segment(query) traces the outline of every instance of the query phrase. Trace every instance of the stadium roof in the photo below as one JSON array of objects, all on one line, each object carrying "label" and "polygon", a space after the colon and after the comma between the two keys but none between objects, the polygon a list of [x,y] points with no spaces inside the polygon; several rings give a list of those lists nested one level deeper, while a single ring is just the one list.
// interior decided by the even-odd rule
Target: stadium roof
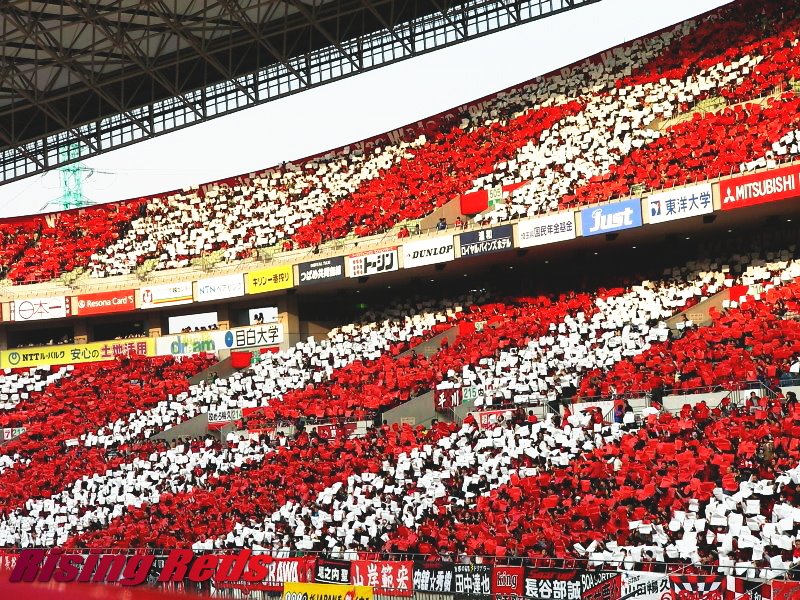
[{"label": "stadium roof", "polygon": [[0,183],[18,179],[286,95],[600,0],[30,0],[7,0],[0,7]]}]

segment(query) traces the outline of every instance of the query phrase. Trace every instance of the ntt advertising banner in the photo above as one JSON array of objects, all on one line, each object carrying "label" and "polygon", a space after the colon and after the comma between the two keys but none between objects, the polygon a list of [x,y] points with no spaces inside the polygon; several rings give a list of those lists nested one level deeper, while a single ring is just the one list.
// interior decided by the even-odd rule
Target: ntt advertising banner
[{"label": "ntt advertising banner", "polygon": [[140,308],[145,309],[167,306],[174,306],[192,303],[193,299],[192,282],[182,282],[180,283],[159,285],[146,287],[139,290]]},{"label": "ntt advertising banner", "polygon": [[481,255],[504,251],[513,248],[513,229],[511,225],[503,225],[484,230],[463,233],[459,235],[460,254],[462,258],[465,257]]},{"label": "ntt advertising banner", "polygon": [[69,298],[60,296],[56,297],[51,297],[37,298],[14,301],[10,302],[11,316],[11,320],[20,322],[60,318],[65,318],[69,313]]},{"label": "ntt advertising banner", "polygon": [[576,235],[573,212],[565,212],[528,220],[521,221],[517,224],[520,248],[529,247],[574,239]]},{"label": "ntt advertising banner", "polygon": [[645,205],[644,209],[649,216],[649,223],[654,224],[713,213],[712,186],[709,182],[699,185],[653,194],[647,197],[644,201]]},{"label": "ntt advertising banner", "polygon": [[637,198],[605,205],[583,209],[581,213],[582,236],[590,236],[610,233],[642,226],[641,200]]},{"label": "ntt advertising banner", "polygon": [[789,167],[734,178],[720,183],[721,210],[730,210],[794,197],[800,194],[800,165],[794,165]]},{"label": "ntt advertising banner", "polygon": [[327,259],[298,264],[299,282],[300,286],[337,280],[344,279],[344,257],[335,257]]},{"label": "ntt advertising banner", "polygon": [[154,338],[140,338],[136,339],[102,342],[92,342],[84,344],[67,344],[35,348],[24,348],[0,351],[0,368],[20,368],[35,367],[47,365],[62,365],[113,360],[118,357],[134,354],[145,356],[155,356],[155,344]]},{"label": "ntt advertising banner", "polygon": [[443,236],[430,239],[415,241],[403,245],[403,264],[404,268],[411,268],[451,261],[455,259],[453,237],[451,236]]},{"label": "ntt advertising banner", "polygon": [[243,273],[235,274],[204,279],[197,281],[197,287],[196,300],[199,302],[224,299],[242,296],[245,294],[244,278]]},{"label": "ntt advertising banner", "polygon": [[83,294],[76,297],[72,304],[73,314],[83,316],[123,312],[131,311],[135,309],[135,289],[114,291],[90,294]]}]

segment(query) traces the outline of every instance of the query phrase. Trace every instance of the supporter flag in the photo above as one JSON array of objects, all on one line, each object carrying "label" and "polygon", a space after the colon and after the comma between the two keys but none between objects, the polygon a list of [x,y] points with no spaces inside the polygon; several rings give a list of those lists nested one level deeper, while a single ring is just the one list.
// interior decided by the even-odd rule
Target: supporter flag
[{"label": "supporter flag", "polygon": [[379,561],[357,560],[351,562],[352,583],[358,586],[366,586],[371,588],[381,595],[400,596],[411,597],[413,589],[413,561]]},{"label": "supporter flag", "polygon": [[771,585],[771,600],[794,600],[800,597],[800,582],[794,581],[790,581],[774,580]]},{"label": "supporter flag", "polygon": [[453,586],[454,564],[447,562],[418,562],[414,564],[413,583],[413,589],[417,592],[424,592],[444,594],[449,594],[453,593]]},{"label": "supporter flag", "polygon": [[682,575],[671,575],[670,577],[673,600],[724,600],[726,596],[726,576]]},{"label": "supporter flag", "polygon": [[321,559],[316,560],[314,581],[317,583],[338,584],[346,584],[350,583],[351,575],[351,565],[350,561]]}]

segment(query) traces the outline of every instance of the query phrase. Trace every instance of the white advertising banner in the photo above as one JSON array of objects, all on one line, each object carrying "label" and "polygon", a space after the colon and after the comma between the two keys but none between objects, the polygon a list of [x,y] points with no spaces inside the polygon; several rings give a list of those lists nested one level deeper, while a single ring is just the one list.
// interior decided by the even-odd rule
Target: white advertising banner
[{"label": "white advertising banner", "polygon": [[392,247],[350,255],[347,257],[348,277],[354,278],[399,270],[398,252],[397,247]]},{"label": "white advertising banner", "polygon": [[196,300],[199,302],[216,300],[245,296],[244,275],[240,273],[204,279],[197,281],[197,287]]},{"label": "white advertising banner", "polygon": [[404,268],[410,268],[435,264],[454,260],[455,257],[454,250],[453,236],[441,236],[434,238],[407,243],[403,245],[403,264]]},{"label": "white advertising banner", "polygon": [[192,303],[193,299],[192,282],[181,282],[181,283],[157,285],[145,287],[138,290],[139,301],[139,308],[144,309],[155,308],[165,306],[172,306]]},{"label": "white advertising banner", "polygon": [[11,321],[30,321],[60,318],[65,318],[70,312],[69,298],[58,296],[60,297],[51,297],[37,298],[13,301],[11,303]]},{"label": "white advertising banner", "polygon": [[242,419],[242,409],[224,409],[226,410],[213,411],[207,412],[207,419],[209,424],[221,423],[225,423]]},{"label": "white advertising banner", "polygon": [[204,331],[158,337],[156,341],[156,354],[164,356],[172,355],[177,356],[196,354],[204,352],[211,353],[223,350],[277,346],[284,341],[283,325],[279,323],[272,323],[263,325],[244,327],[228,330]]},{"label": "white advertising banner", "polygon": [[649,217],[649,223],[654,224],[685,218],[713,213],[712,188],[711,182],[702,184],[653,194],[645,199],[644,211]]},{"label": "white advertising banner", "polygon": [[574,212],[563,212],[542,217],[520,221],[517,225],[519,240],[519,247],[523,248],[563,241],[574,239],[576,235],[576,230],[574,222]]}]

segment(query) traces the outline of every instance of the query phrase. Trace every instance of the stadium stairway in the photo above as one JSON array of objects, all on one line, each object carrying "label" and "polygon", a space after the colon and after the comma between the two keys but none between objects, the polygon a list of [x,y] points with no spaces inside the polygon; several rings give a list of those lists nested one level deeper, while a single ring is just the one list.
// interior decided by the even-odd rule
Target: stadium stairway
[{"label": "stadium stairway", "polygon": [[713,321],[711,314],[712,309],[721,310],[724,306],[726,300],[730,299],[730,290],[726,289],[702,301],[695,305],[681,311],[667,320],[667,326],[671,329],[673,335],[677,335],[680,329],[679,324],[689,321],[696,325],[701,327],[710,325]]}]

